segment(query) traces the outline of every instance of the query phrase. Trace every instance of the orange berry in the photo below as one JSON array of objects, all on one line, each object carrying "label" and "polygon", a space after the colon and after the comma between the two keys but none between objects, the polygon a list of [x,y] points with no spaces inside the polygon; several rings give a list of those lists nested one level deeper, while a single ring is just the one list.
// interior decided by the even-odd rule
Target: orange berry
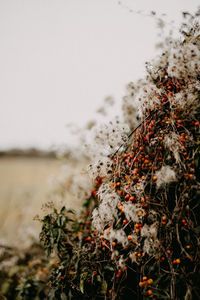
[{"label": "orange berry", "polygon": [[145,281],[147,281],[148,277],[147,279],[147,276],[143,276],[142,280]]},{"label": "orange berry", "polygon": [[123,207],[122,204],[118,204],[118,209],[122,211]]},{"label": "orange berry", "polygon": [[132,236],[130,235],[128,235],[128,240],[132,240]]},{"label": "orange berry", "polygon": [[166,254],[171,254],[171,250],[168,249],[166,252],[168,253]]},{"label": "orange berry", "polygon": [[172,91],[171,93],[170,91],[167,95],[168,97],[172,97],[173,95]]},{"label": "orange berry", "polygon": [[178,258],[177,260],[176,258],[176,263],[179,264],[180,264],[181,260]]},{"label": "orange berry", "polygon": [[167,216],[165,214],[163,217],[162,215],[162,220],[165,221],[167,220]]},{"label": "orange berry", "polygon": [[140,218],[143,214],[143,212],[141,211],[140,212],[139,210],[138,215]]},{"label": "orange berry", "polygon": [[139,282],[139,286],[142,287],[144,286],[144,283],[143,282]]},{"label": "orange berry", "polygon": [[109,292],[109,294],[112,294],[112,289],[110,289]]},{"label": "orange berry", "polygon": [[161,257],[161,261],[165,261],[165,257]]},{"label": "orange berry", "polygon": [[137,222],[134,227],[136,228],[134,229],[139,229],[140,227],[140,226]]},{"label": "orange berry", "polygon": [[186,249],[190,249],[191,246],[190,245],[186,245]]},{"label": "orange berry", "polygon": [[152,280],[151,278],[147,280],[147,282],[150,286],[153,282],[153,278]]},{"label": "orange berry", "polygon": [[153,178],[154,183],[157,179],[157,176],[155,174],[153,177]]},{"label": "orange berry", "polygon": [[112,242],[112,246],[115,247],[116,246],[116,242]]},{"label": "orange berry", "polygon": [[147,293],[150,297],[152,294],[152,290],[148,290]]},{"label": "orange berry", "polygon": [[127,219],[123,220],[123,224],[125,225],[129,222],[126,220]]}]

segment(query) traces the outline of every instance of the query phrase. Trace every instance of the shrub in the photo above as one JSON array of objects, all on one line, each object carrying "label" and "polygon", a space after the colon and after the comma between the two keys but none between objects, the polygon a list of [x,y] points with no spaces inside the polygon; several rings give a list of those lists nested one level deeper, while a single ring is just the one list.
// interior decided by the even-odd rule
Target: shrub
[{"label": "shrub", "polygon": [[[79,299],[99,299],[103,298],[118,299],[145,299],[149,298],[158,299],[196,299],[200,296],[199,268],[199,237],[200,227],[198,214],[199,208],[199,151],[200,82],[200,53],[199,26],[194,25],[183,32],[183,40],[170,40],[160,58],[147,65],[147,77],[135,85],[128,85],[129,101],[124,102],[123,109],[127,112],[126,103],[130,106],[130,97],[139,103],[139,125],[127,135],[127,124],[121,124],[118,120],[102,127],[99,132],[95,132],[95,140],[98,146],[95,150],[97,160],[90,164],[89,171],[96,183],[96,187],[87,203],[89,210],[76,219],[70,220],[69,229],[58,225],[58,221],[65,210],[56,215],[56,219],[51,216],[45,216],[42,235],[47,251],[55,246],[60,260],[59,268],[55,270],[51,282],[52,286],[51,297]],[[50,246],[46,241],[47,236],[51,240]],[[49,230],[53,224],[56,228]]]}]

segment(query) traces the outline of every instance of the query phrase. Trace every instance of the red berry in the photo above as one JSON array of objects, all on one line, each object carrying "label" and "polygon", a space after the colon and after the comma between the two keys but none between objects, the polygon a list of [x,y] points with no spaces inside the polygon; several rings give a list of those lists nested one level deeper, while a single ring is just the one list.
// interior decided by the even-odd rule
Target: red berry
[{"label": "red berry", "polygon": [[131,196],[129,199],[129,201],[134,201],[135,200],[135,196]]}]

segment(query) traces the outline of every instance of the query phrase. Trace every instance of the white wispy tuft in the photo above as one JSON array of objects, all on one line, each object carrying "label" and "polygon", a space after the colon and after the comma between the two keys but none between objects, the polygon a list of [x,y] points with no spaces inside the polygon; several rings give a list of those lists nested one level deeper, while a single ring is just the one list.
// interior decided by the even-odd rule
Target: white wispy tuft
[{"label": "white wispy tuft", "polygon": [[176,175],[174,170],[169,166],[162,166],[162,168],[160,170],[156,172],[157,179],[156,184],[158,189],[162,184],[166,184],[170,183],[174,181],[176,181]]}]

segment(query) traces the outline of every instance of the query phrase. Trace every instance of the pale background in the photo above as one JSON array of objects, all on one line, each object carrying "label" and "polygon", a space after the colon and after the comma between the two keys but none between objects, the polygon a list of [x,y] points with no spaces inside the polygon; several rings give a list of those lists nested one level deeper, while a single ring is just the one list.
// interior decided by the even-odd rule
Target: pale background
[{"label": "pale background", "polygon": [[[153,10],[159,13],[166,13],[169,20],[179,21],[182,10],[194,11],[200,2],[196,0],[170,0],[166,1],[156,0],[123,0],[121,5],[114,0],[0,0],[0,143],[0,149],[15,147],[27,147],[32,146],[46,148],[51,146],[70,142],[66,127],[67,123],[74,122],[82,127],[89,119],[94,118],[94,113],[106,95],[113,95],[118,104],[125,92],[125,84],[136,79],[144,74],[144,62],[154,56],[157,30],[154,19],[144,15]],[[143,10],[142,14],[134,13],[139,10]],[[129,9],[135,11],[130,13]]]}]

